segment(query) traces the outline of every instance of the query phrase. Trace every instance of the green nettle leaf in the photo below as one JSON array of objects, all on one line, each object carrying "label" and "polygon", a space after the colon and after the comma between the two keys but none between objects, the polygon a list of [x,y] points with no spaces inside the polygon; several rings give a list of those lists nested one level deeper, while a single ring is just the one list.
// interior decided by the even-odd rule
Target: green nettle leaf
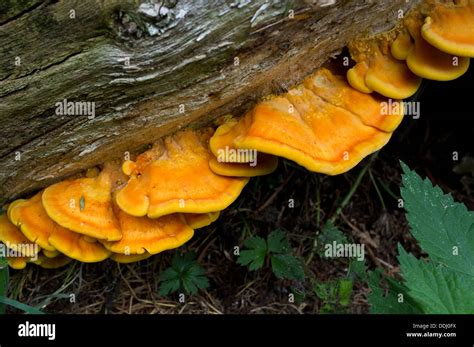
[{"label": "green nettle leaf", "polygon": [[286,234],[281,230],[277,229],[277,230],[271,232],[267,237],[268,251],[272,253],[280,253],[285,254],[289,252],[290,250],[290,245],[286,237]]},{"label": "green nettle leaf", "polygon": [[420,304],[424,313],[439,314],[470,314],[474,313],[474,277],[453,270],[444,266],[428,261],[417,259],[412,255],[408,253],[399,245],[399,256],[400,268],[410,295]]},{"label": "green nettle leaf", "polygon": [[181,289],[182,290],[191,295],[196,294],[199,290],[209,288],[209,282],[205,274],[205,269],[200,266],[195,259],[195,252],[189,252],[185,254],[176,253],[172,261],[171,267],[162,272],[160,276],[160,282],[159,295],[167,295],[175,292]]},{"label": "green nettle leaf", "polygon": [[256,236],[248,238],[243,245],[249,249],[240,251],[239,259],[237,261],[238,264],[246,266],[252,271],[262,268],[267,254],[267,246],[266,242],[263,238]]},{"label": "green nettle leaf", "polygon": [[[368,282],[371,292],[369,295],[368,300],[371,306],[370,313],[383,314],[409,314],[422,313],[418,306],[408,294],[408,289],[402,284],[391,278],[381,275],[380,269],[368,273]],[[386,285],[386,291],[382,285],[382,280]]]},{"label": "green nettle leaf", "polygon": [[282,279],[292,279],[302,281],[305,276],[303,267],[300,261],[295,257],[291,255],[287,254],[273,254],[271,258],[272,269],[276,277]]},{"label": "green nettle leaf", "polygon": [[450,194],[444,194],[439,187],[434,187],[428,179],[423,180],[415,172],[410,170],[405,164],[401,163],[404,172],[401,193],[407,213],[407,218],[413,235],[417,240],[424,251],[429,254],[431,260],[444,265],[458,272],[474,276],[474,213],[469,211],[463,204],[455,202]]},{"label": "green nettle leaf", "polygon": [[399,245],[399,260],[403,285],[390,278],[383,278],[388,286],[388,294],[384,296],[384,291],[380,284],[380,272],[372,272],[369,276],[369,286],[372,290],[369,300],[372,307],[371,311],[375,313],[429,313],[433,314],[474,313],[474,213],[469,211],[463,204],[455,202],[449,194],[444,194],[440,188],[435,186],[427,179],[423,179],[401,162],[404,173],[401,191],[411,232],[425,252],[429,255],[429,259],[418,259],[408,253]]}]

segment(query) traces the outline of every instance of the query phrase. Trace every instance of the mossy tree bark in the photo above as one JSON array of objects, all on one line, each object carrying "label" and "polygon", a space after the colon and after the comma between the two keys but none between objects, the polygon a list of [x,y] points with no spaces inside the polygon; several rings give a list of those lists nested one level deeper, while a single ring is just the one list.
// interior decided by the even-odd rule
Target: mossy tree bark
[{"label": "mossy tree bark", "polygon": [[[405,12],[420,1],[382,1],[360,0],[326,1],[300,0],[214,0],[202,1],[180,0],[102,0],[3,0],[0,7],[0,203],[28,193],[110,158],[121,157],[127,152],[139,151],[145,145],[168,133],[189,125],[201,126],[226,113],[241,114],[263,95],[278,92],[295,84],[343,48],[353,37],[390,29],[396,22],[401,10]],[[95,114],[76,112],[72,115],[58,112],[57,102],[94,102]]]}]

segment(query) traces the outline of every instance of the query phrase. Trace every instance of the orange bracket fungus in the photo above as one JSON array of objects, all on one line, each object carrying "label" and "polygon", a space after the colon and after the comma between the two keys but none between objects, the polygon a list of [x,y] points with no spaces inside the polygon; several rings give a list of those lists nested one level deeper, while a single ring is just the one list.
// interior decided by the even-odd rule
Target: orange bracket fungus
[{"label": "orange bracket fungus", "polygon": [[123,235],[122,240],[113,242],[102,241],[103,245],[111,252],[129,255],[130,254],[142,254],[147,253],[153,255],[161,252],[165,250],[176,248],[182,245],[192,238],[194,231],[185,221],[184,217],[179,214],[168,215],[153,219],[146,217],[137,217],[129,215],[116,207],[116,213]]},{"label": "orange bracket fungus", "polygon": [[407,98],[413,95],[418,89],[421,83],[421,78],[412,73],[408,68],[405,63],[394,58],[391,53],[388,38],[382,37],[373,38],[354,42],[350,47],[350,52],[357,64],[347,72],[348,81],[352,87],[364,93],[368,93],[374,91],[388,98],[401,99]]},{"label": "orange bracket fungus", "polygon": [[52,252],[56,251],[56,248],[50,244],[48,240],[51,234],[58,226],[48,216],[42,205],[42,192],[38,192],[33,198],[26,200],[22,199],[16,201],[9,206],[8,211],[8,215],[11,222],[20,228],[21,232],[25,235],[28,240],[37,244],[45,251]]},{"label": "orange bracket fungus", "polygon": [[456,56],[444,52],[430,45],[423,37],[420,31],[422,23],[422,19],[417,16],[413,16],[406,19],[405,23],[409,31],[414,40],[414,44],[409,53],[406,60],[407,65],[412,72],[421,77],[433,80],[443,81],[447,81],[455,79],[463,75],[467,70],[469,66],[469,58]]},{"label": "orange bracket fungus", "polygon": [[18,258],[22,257],[26,257],[31,258],[36,257],[41,248],[37,245],[29,241],[15,225],[7,218],[7,214],[4,213],[0,215],[0,240],[9,250],[13,251]]},{"label": "orange bracket fungus", "polygon": [[426,41],[431,45],[444,52],[454,55],[464,57],[474,57],[474,0],[461,0],[454,3],[445,3],[437,2],[434,6],[432,13],[425,20],[421,30],[421,34]]},{"label": "orange bracket fungus", "polygon": [[42,202],[45,209],[50,218],[63,227],[72,231],[89,236],[94,238],[112,241],[121,239],[122,235],[112,209],[112,189],[116,183],[115,180],[117,176],[117,166],[107,162],[103,170],[97,177],[91,178],[82,178],[71,180],[67,180],[53,185],[45,189],[42,198]]},{"label": "orange bracket fungus", "polygon": [[[151,218],[156,218],[177,212],[190,213],[204,213],[220,211],[230,205],[238,196],[248,181],[248,178],[218,176],[208,167],[211,154],[207,145],[212,131],[207,129],[199,131],[186,130],[166,138],[162,141],[155,144],[150,153],[145,152],[145,157],[158,158],[145,165],[134,165],[124,164],[125,168],[132,167],[130,178],[126,186],[117,192],[116,199],[118,206],[127,213],[134,216],[147,216]],[[140,155],[136,163],[141,161]]]},{"label": "orange bracket fungus", "polygon": [[388,103],[388,100],[377,95],[367,95],[352,88],[345,80],[342,76],[335,75],[327,69],[322,68],[304,81],[305,87],[311,90],[324,100],[338,107],[345,109],[358,116],[365,125],[372,127],[384,132],[393,132],[399,125],[403,118],[403,109],[397,106],[400,102]]},{"label": "orange bracket fungus", "polygon": [[197,214],[193,214],[189,213],[183,214],[184,217],[187,224],[193,229],[198,229],[202,228],[211,224],[219,218],[220,212],[211,212],[213,213]]},{"label": "orange bracket fungus", "polygon": [[255,150],[255,162],[251,163],[229,162],[220,161],[218,158],[212,157],[209,162],[209,166],[212,171],[218,175],[236,177],[255,177],[269,174],[276,170],[278,163],[278,158],[275,156],[262,153],[257,153]]},{"label": "orange bracket fungus", "polygon": [[7,257],[7,261],[10,268],[17,270],[20,270],[24,269],[27,265],[28,262],[30,262],[30,258],[26,257]]},{"label": "orange bracket fungus", "polygon": [[104,260],[110,256],[111,252],[104,248],[104,246],[95,239],[86,236],[61,227],[58,227],[49,238],[49,242],[55,246],[59,251],[70,258],[89,263],[94,262],[98,262]]},{"label": "orange bracket fungus", "polygon": [[[312,171],[335,175],[349,170],[367,155],[377,150],[387,143],[392,134],[367,125],[359,116],[343,107],[351,104],[351,98],[358,97],[371,98],[371,96],[355,91],[350,95],[340,93],[338,88],[322,88],[326,95],[322,98],[317,90],[313,89],[314,81],[323,74],[332,74],[327,70],[323,69],[305,80],[303,85],[292,89],[284,95],[272,97],[258,104],[237,123],[228,128],[216,133],[211,141],[214,154],[219,145],[231,146],[238,149],[254,149],[260,152],[284,157],[292,160]],[[374,122],[382,124],[388,120],[386,124],[380,126],[391,130],[399,124],[402,118],[399,114],[390,120],[382,115],[381,105],[373,103],[375,110],[366,116],[366,123]]]},{"label": "orange bracket fungus", "polygon": [[148,258],[152,256],[152,255],[146,252],[142,254],[135,254],[125,255],[126,254],[113,253],[109,258],[116,262],[126,264],[140,261]]},{"label": "orange bracket fungus", "polygon": [[37,260],[33,261],[32,262],[37,265],[41,266],[42,268],[49,269],[53,269],[57,268],[62,267],[70,263],[73,259],[70,258],[61,254],[56,255],[58,256],[53,257],[49,257],[43,254],[40,254]]},{"label": "orange bracket fungus", "polygon": [[399,60],[406,60],[410,51],[413,47],[414,43],[407,29],[403,28],[397,35],[396,39],[392,42],[391,47],[391,53],[393,57]]}]

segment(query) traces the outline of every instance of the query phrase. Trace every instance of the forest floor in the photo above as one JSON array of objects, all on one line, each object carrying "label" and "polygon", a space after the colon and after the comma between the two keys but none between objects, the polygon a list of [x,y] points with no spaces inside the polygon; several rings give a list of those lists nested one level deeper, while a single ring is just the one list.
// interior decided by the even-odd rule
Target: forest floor
[{"label": "forest floor", "polygon": [[[474,211],[474,196],[468,183],[472,176],[455,174],[452,169],[468,155],[474,156],[472,112],[469,107],[473,93],[474,69],[457,81],[446,83],[429,82],[418,100],[421,106],[421,118],[416,120],[406,117],[388,145],[381,150],[373,160],[367,159],[346,174],[333,177],[311,173],[288,161],[281,160],[278,170],[271,175],[252,179],[236,202],[224,211],[216,222],[205,228],[197,230],[192,241],[176,251],[191,250],[196,251],[198,261],[205,269],[210,282],[209,288],[180,303],[176,294],[164,298],[158,294],[159,274],[168,266],[175,251],[165,252],[138,263],[121,265],[109,260],[96,264],[72,263],[62,269],[46,270],[33,266],[21,271],[11,271],[10,297],[33,306],[44,304],[43,311],[53,313],[219,313],[255,314],[262,313],[307,313],[330,312],[369,313],[367,282],[356,280],[349,305],[345,307],[334,306],[328,312],[326,302],[314,294],[313,288],[316,283],[327,283],[347,276],[349,260],[345,258],[326,259],[317,253],[312,257],[314,241],[326,220],[333,215],[341,200],[352,187],[361,169],[366,165],[370,166],[350,201],[336,220],[336,225],[351,242],[364,243],[366,252],[365,264],[369,270],[379,268],[390,276],[397,276],[397,243],[418,256],[422,255],[414,239],[410,234],[403,209],[398,206],[401,173],[400,160],[465,204]],[[265,236],[276,228],[286,231],[295,255],[307,263],[305,267],[306,280],[302,282],[276,279],[269,266],[257,271],[250,271],[236,262],[237,258],[233,253],[235,245],[241,247],[244,239],[252,235]],[[306,293],[293,303],[288,300],[290,292]],[[294,208],[289,207],[290,199],[294,199]],[[70,293],[75,293],[75,300],[71,301]]]}]

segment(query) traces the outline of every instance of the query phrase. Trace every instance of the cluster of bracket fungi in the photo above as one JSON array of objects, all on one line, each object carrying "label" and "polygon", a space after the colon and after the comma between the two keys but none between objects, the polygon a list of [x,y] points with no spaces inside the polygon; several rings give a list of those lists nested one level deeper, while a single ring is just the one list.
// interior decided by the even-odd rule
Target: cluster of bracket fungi
[{"label": "cluster of bracket fungi", "polygon": [[[470,57],[474,57],[474,0],[442,1],[426,0],[417,9],[412,11],[391,31],[350,43],[348,47],[355,65],[346,71],[346,76],[339,75],[324,66],[285,94],[268,96],[239,119],[226,117],[217,129],[182,130],[156,142],[151,149],[124,163],[109,161],[100,170],[92,169],[80,177],[53,184],[30,198],[17,200],[5,207],[6,213],[0,215],[0,240],[19,256],[8,257],[9,266],[20,270],[30,262],[46,268],[56,268],[75,260],[86,262],[99,262],[109,257],[118,262],[127,263],[141,260],[168,249],[177,248],[192,238],[194,230],[210,224],[238,197],[250,177],[268,174],[276,169],[279,157],[287,158],[311,171],[331,175],[346,172],[368,155],[384,146],[403,118],[403,107],[394,107],[390,100],[400,101],[413,95],[419,87],[422,78],[443,81],[457,78],[467,71]],[[381,111],[383,102],[393,106],[389,110]],[[253,150],[258,156],[244,155]]]}]

